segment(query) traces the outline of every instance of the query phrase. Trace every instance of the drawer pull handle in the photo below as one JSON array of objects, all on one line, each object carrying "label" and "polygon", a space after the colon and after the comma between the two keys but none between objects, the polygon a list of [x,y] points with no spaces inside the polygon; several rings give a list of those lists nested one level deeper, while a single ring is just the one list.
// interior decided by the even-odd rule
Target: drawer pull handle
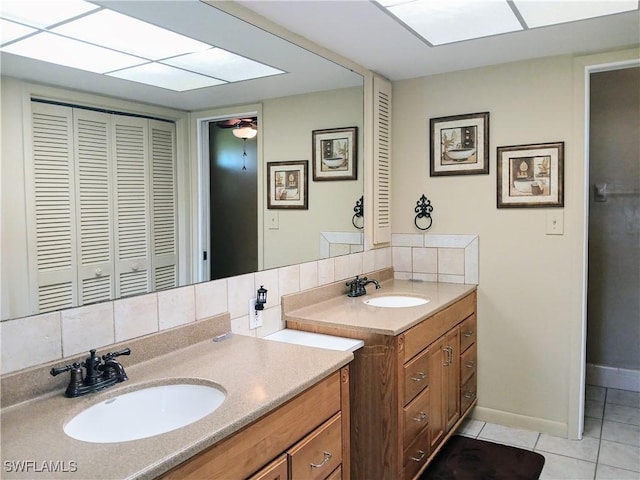
[{"label": "drawer pull handle", "polygon": [[419,382],[425,379],[427,375],[427,374],[423,372],[417,372],[417,374],[416,376],[412,376],[411,379],[415,382]]},{"label": "drawer pull handle", "polygon": [[465,366],[468,368],[473,368],[475,366],[475,362],[474,361],[470,361],[465,364]]},{"label": "drawer pull handle", "polygon": [[473,330],[469,330],[469,331],[463,333],[464,337],[470,337],[474,335],[474,331]]},{"label": "drawer pull handle", "polygon": [[464,397],[468,399],[473,398],[475,396],[475,392],[471,391],[467,391],[469,392],[464,393]]},{"label": "drawer pull handle", "polygon": [[417,450],[419,451],[417,452],[419,456],[418,458],[412,456],[411,459],[412,460],[416,462],[420,462],[425,458],[426,454],[427,453],[421,450]]},{"label": "drawer pull handle", "polygon": [[421,422],[428,417],[426,413],[421,411],[422,412],[419,412],[418,416],[415,417],[414,416],[412,420],[419,423],[420,422]]},{"label": "drawer pull handle", "polygon": [[323,461],[321,463],[317,464],[312,463],[309,465],[313,468],[320,468],[322,467],[330,461],[333,455],[329,452],[325,451],[323,453],[324,457]]}]

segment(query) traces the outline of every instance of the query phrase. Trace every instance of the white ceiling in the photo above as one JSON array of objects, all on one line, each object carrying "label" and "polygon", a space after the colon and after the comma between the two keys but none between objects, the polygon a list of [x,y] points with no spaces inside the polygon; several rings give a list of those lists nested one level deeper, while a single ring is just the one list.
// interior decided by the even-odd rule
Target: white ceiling
[{"label": "white ceiling", "polygon": [[[633,12],[434,47],[425,44],[373,3],[365,0],[285,1],[242,1],[238,3],[306,38],[392,80],[399,80],[494,64],[560,54],[582,54],[627,47],[640,44],[640,17],[637,10]],[[83,91],[90,91],[152,104],[188,110],[259,102],[264,99],[350,86],[360,83],[361,78],[348,70],[201,2],[192,0],[92,0],[93,2],[286,71],[283,75],[184,92],[177,92],[19,57],[2,52],[1,57],[1,74]]]},{"label": "white ceiling", "polygon": [[[348,1],[333,0],[315,1],[269,1],[239,0],[242,5],[310,40],[392,80],[399,80],[508,62],[548,56],[567,54],[584,54],[632,46],[640,44],[640,16],[638,10],[626,13],[506,34],[434,47],[428,46],[372,2],[364,0]],[[575,0],[535,0],[547,2],[552,9],[554,3],[570,1],[578,4]],[[612,2],[616,0],[587,0]]]}]

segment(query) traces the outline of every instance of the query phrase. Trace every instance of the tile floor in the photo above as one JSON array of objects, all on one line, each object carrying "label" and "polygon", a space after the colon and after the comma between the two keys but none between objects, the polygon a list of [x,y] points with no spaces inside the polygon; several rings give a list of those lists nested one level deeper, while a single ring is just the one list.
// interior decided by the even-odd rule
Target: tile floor
[{"label": "tile floor", "polygon": [[464,422],[458,433],[463,435],[532,450],[545,456],[545,464],[539,480],[640,480],[640,392],[632,392],[603,387],[587,386],[585,406],[585,430],[582,441],[575,441],[536,432],[507,427],[471,419]]}]

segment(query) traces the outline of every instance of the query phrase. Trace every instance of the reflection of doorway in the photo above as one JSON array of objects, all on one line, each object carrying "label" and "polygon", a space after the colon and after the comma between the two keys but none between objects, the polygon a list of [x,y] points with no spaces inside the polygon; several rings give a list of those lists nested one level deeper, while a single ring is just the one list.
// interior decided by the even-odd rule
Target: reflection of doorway
[{"label": "reflection of doorway", "polygon": [[243,157],[243,140],[234,136],[230,128],[220,129],[213,121],[208,123],[209,137],[209,175],[210,257],[210,276],[211,280],[258,271],[258,236],[257,149],[255,139],[246,141],[246,157]]}]

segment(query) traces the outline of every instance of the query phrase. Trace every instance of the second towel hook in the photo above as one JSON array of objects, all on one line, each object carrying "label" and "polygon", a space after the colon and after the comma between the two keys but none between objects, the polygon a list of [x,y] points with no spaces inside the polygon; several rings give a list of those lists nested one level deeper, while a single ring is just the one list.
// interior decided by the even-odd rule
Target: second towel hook
[{"label": "second towel hook", "polygon": [[[416,214],[414,221],[415,226],[420,230],[428,230],[432,226],[433,220],[431,214],[434,208],[431,204],[431,201],[423,194],[418,201],[414,211]],[[426,227],[422,227],[418,225],[418,220],[424,218],[428,219],[429,223]]]}]

